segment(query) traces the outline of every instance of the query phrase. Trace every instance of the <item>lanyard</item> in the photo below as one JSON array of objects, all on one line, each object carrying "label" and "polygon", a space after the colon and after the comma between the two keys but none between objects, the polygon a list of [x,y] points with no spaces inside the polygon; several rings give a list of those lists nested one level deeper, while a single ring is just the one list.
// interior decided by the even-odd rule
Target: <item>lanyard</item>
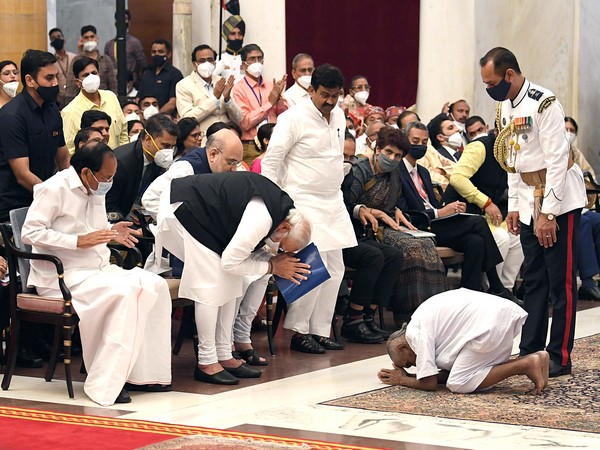
[{"label": "lanyard", "polygon": [[246,76],[245,78],[244,76],[244,80],[248,86],[251,90],[255,97],[260,107],[261,106],[262,108],[262,95],[260,91],[260,81],[262,78],[259,79],[259,97],[254,90],[247,80]]}]

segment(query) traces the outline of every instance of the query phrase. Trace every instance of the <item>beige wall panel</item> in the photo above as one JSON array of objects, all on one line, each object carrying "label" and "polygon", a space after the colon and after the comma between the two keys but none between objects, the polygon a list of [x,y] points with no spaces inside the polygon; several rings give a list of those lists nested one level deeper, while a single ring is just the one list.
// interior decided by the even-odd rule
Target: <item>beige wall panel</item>
[{"label": "beige wall panel", "polygon": [[0,0],[0,42],[2,42],[2,48],[0,51],[0,59],[10,59],[19,63],[23,53],[26,49],[33,48],[47,50],[47,30],[46,23],[47,19],[46,4],[46,0]]}]

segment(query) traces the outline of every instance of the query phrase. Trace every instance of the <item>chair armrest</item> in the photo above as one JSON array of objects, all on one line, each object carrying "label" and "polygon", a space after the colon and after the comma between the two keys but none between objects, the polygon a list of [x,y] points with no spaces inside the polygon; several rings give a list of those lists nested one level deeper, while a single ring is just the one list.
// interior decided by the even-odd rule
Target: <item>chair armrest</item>
[{"label": "chair armrest", "polygon": [[[137,247],[128,247],[124,245],[112,242],[108,244],[109,249],[111,249],[111,253],[116,252],[124,251],[132,255],[133,258],[137,267],[142,267],[142,255],[140,251]],[[120,254],[121,264],[117,264],[122,266],[124,261],[122,256]]]},{"label": "chair armrest", "polygon": [[413,210],[403,211],[403,213],[409,217],[409,221],[417,228],[427,230],[425,231],[430,231],[431,227],[431,220],[427,213],[423,211]]}]

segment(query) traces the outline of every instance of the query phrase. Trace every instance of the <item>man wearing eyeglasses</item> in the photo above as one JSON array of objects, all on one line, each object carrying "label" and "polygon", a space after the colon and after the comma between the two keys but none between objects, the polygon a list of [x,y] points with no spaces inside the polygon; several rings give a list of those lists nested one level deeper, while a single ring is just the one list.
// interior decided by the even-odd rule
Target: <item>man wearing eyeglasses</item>
[{"label": "man wearing eyeglasses", "polygon": [[[208,45],[199,45],[192,51],[192,60],[195,70],[176,84],[176,100],[177,110],[181,117],[190,117],[198,120],[201,131],[206,132],[209,126],[216,122],[225,122],[232,121],[240,125],[242,118],[242,112],[231,95],[235,77],[232,75],[227,78],[220,77],[214,73],[215,69],[216,52]],[[207,142],[204,138],[203,143]]]}]

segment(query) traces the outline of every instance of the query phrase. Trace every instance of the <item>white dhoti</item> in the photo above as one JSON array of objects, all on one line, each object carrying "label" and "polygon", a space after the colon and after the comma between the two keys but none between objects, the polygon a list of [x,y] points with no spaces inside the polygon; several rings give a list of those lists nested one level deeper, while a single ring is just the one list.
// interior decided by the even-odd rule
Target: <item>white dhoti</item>
[{"label": "white dhoti", "polygon": [[337,296],[344,273],[345,269],[341,248],[340,250],[321,251],[320,254],[326,268],[332,277],[288,306],[288,311],[285,318],[284,327],[302,334],[314,334],[319,336],[330,337],[331,322],[334,313]]},{"label": "white dhoti", "polygon": [[[88,373],[84,386],[85,393],[94,401],[103,406],[111,406],[126,382],[134,384],[157,384],[166,385],[171,383],[171,301],[167,282],[158,276],[138,268],[127,270],[109,264],[102,269],[91,270],[85,281],[70,287],[73,306],[80,319],[79,325],[83,350],[83,357]],[[38,288],[39,295],[60,296],[60,291],[54,289]]]}]

